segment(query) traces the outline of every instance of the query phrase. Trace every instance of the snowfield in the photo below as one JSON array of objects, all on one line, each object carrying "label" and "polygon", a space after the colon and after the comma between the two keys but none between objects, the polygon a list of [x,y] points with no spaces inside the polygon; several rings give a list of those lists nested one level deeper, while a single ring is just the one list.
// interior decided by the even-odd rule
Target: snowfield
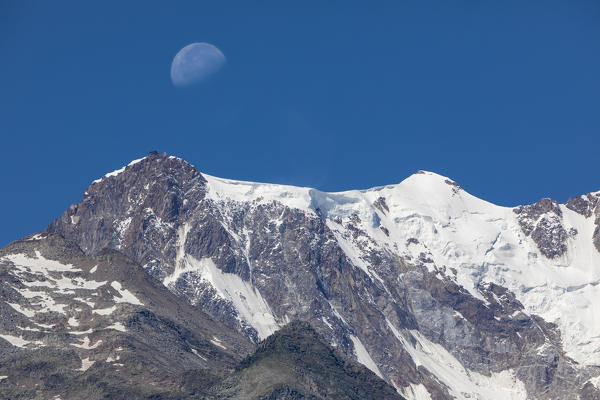
[{"label": "snowfield", "polygon": [[[568,252],[556,259],[549,259],[542,255],[533,240],[522,232],[513,208],[497,206],[473,196],[463,190],[449,178],[429,172],[418,172],[398,184],[363,190],[328,193],[308,188],[227,180],[203,174],[208,182],[208,197],[221,203],[249,202],[266,203],[277,201],[312,214],[317,210],[328,217],[329,228],[334,232],[339,243],[355,266],[362,269],[374,278],[379,279],[363,258],[363,252],[344,239],[343,227],[331,221],[338,217],[359,216],[362,228],[374,241],[376,246],[395,252],[402,256],[416,257],[425,250],[437,264],[456,269],[455,281],[476,297],[485,300],[477,288],[482,283],[491,282],[504,286],[516,294],[528,313],[536,314],[559,326],[567,354],[582,365],[600,365],[600,284],[600,254],[593,246],[594,217],[587,218],[561,205],[562,222],[566,230],[576,229],[577,235],[568,238]],[[374,203],[384,197],[387,210],[378,213]],[[255,328],[265,329],[260,322]],[[380,227],[385,227],[387,234]]]}]

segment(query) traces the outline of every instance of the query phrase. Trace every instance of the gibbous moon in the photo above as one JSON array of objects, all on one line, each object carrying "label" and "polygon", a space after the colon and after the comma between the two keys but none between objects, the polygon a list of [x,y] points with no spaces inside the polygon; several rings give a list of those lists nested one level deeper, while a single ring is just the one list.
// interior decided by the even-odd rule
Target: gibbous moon
[{"label": "gibbous moon", "polygon": [[192,43],[181,49],[175,56],[172,62],[171,69],[171,77],[172,83],[176,86],[186,86],[201,82],[218,71],[225,63],[226,59],[222,52],[212,44],[206,43]]}]

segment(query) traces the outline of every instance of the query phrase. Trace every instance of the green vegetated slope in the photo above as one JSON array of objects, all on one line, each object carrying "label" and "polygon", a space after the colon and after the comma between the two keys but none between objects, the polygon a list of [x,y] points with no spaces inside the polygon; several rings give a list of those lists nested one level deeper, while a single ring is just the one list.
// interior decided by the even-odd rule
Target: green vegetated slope
[{"label": "green vegetated slope", "polygon": [[260,343],[255,352],[241,362],[236,371],[209,389],[206,394],[215,398],[240,399],[298,399],[302,398],[323,399],[402,399],[394,389],[365,367],[344,357],[321,339],[308,323],[296,321],[289,324]]}]

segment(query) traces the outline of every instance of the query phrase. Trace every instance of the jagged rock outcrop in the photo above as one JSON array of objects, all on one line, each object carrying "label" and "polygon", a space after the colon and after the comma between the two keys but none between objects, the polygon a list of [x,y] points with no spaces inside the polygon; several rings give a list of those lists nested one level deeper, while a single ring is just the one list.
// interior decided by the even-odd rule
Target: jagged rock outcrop
[{"label": "jagged rock outcrop", "polygon": [[[518,220],[521,227],[526,236],[530,236],[537,245],[543,255],[551,259],[556,258],[564,254],[567,250],[567,233],[562,224],[562,212],[557,202],[547,198],[544,198],[534,204],[515,208],[514,211],[518,216]],[[572,235],[577,234],[577,231],[572,231]]]},{"label": "jagged rock outcrop", "polygon": [[566,204],[566,207],[588,218],[593,217],[595,218],[595,228],[593,234],[593,242],[597,250],[600,251],[600,192],[596,192],[581,196],[578,196],[574,198],[570,198]]},{"label": "jagged rock outcrop", "polygon": [[417,173],[399,184],[362,191],[325,193],[312,189],[225,180],[202,174],[182,159],[151,153],[145,158],[92,184],[81,202],[73,206],[47,228],[77,243],[91,257],[105,247],[115,248],[137,262],[175,294],[231,328],[238,330],[257,343],[293,319],[308,321],[336,349],[356,359],[397,388],[406,398],[548,398],[567,399],[594,395],[600,362],[594,351],[600,344],[600,333],[585,309],[595,307],[596,284],[600,277],[600,254],[596,249],[599,230],[590,210],[593,206],[577,200],[562,206],[549,199],[510,210],[472,197],[453,181],[428,172]]}]

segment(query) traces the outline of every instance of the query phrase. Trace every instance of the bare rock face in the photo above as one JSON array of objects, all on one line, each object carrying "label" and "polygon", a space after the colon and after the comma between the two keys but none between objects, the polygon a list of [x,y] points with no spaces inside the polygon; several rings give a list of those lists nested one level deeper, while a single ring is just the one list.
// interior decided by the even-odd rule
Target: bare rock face
[{"label": "bare rock face", "polygon": [[595,193],[590,193],[586,195],[570,198],[566,204],[566,207],[588,218],[592,217],[595,218],[595,225],[596,227],[593,234],[593,241],[597,250],[600,251],[600,191]]},{"label": "bare rock face", "polygon": [[566,231],[562,224],[562,212],[558,204],[554,201],[545,197],[533,205],[521,206],[514,209],[515,214],[517,214],[519,223],[525,235],[530,236],[538,246],[542,254],[548,258],[552,259],[563,255],[567,249],[566,241],[568,236]]},{"label": "bare rock face", "polygon": [[568,208],[586,217],[586,218],[595,215],[599,212],[598,207],[600,204],[600,195],[591,193],[590,194],[574,197],[576,198],[570,198],[565,205]]},{"label": "bare rock face", "polygon": [[[204,175],[182,159],[151,153],[145,158],[92,184],[79,204],[74,205],[46,229],[78,244],[88,256],[97,256],[106,246],[124,253],[186,302],[257,343],[294,319],[306,321],[337,350],[356,359],[392,385],[407,398],[512,398],[559,399],[592,398],[596,386],[587,383],[600,372],[595,365],[583,365],[571,357],[571,342],[577,350],[577,338],[558,324],[535,313],[539,310],[553,316],[537,281],[522,281],[523,271],[512,273],[510,268],[555,268],[531,255],[538,251],[551,261],[568,253],[568,241],[581,239],[565,221],[561,206],[549,199],[507,211],[472,198],[453,181],[424,171],[398,185],[369,190],[330,194],[310,189],[224,180]],[[590,204],[577,200],[567,209],[590,214]]]},{"label": "bare rock face", "polygon": [[[165,251],[172,251],[177,236],[174,227],[181,215],[187,215],[204,196],[204,177],[191,165],[178,159],[162,156],[157,153],[150,153],[147,157],[126,167],[124,173],[114,173],[94,182],[85,193],[81,202],[73,205],[58,219],[48,227],[49,231],[65,231],[67,237],[78,237],[77,242],[86,254],[94,255],[106,247],[118,249],[148,268],[150,272],[158,276],[169,271],[169,267],[164,265],[159,268],[154,268],[156,261],[166,257]],[[175,254],[169,254],[171,259]]]},{"label": "bare rock face", "polygon": [[379,197],[373,204],[375,208],[376,208],[381,212],[385,214],[388,212],[389,212],[389,208],[387,205],[384,197]]}]

